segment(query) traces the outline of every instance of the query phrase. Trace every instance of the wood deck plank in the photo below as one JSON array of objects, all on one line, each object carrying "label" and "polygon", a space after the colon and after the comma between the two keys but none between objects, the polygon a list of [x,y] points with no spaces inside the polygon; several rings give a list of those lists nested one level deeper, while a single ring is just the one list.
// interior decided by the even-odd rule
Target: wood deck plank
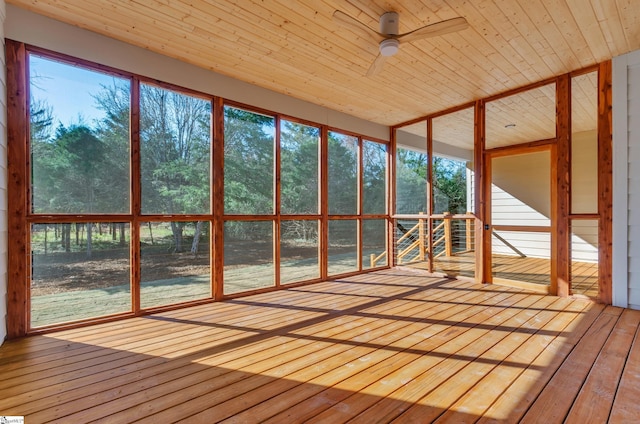
[{"label": "wood deck plank", "polygon": [[421,271],[396,268],[348,278],[163,313],[12,341],[0,347],[0,407],[2,414],[25,415],[27,422],[213,422],[225,419],[227,423],[254,422],[320,423],[421,422],[562,422],[566,417],[577,422],[631,422],[639,416],[640,376],[640,312],[598,305],[584,299],[562,299],[515,288],[428,277]]},{"label": "wood deck plank", "polygon": [[543,351],[539,356],[535,358],[510,386],[500,396],[481,417],[477,424],[485,424],[489,423],[496,424],[506,422],[518,422],[559,367],[576,344],[601,313],[605,306],[591,303],[585,314],[579,319],[572,321],[566,330],[567,334],[561,337],[556,337]]},{"label": "wood deck plank", "polygon": [[[200,368],[191,371],[188,375],[183,377],[170,375],[165,383],[157,384],[152,387],[142,386],[141,390],[136,390],[136,384],[127,387],[128,391],[118,390],[118,399],[97,406],[65,418],[80,421],[86,421],[106,412],[112,413],[136,406],[136,402],[162,397],[162,401],[156,404],[165,408],[171,405],[170,399],[180,402],[186,401],[185,395],[196,396],[199,390],[207,391],[216,385],[209,380],[223,374],[225,379],[227,379],[226,370],[232,371],[243,370],[234,374],[240,381],[254,374],[258,374],[278,365],[278,362],[287,363],[286,357],[270,355],[268,350],[261,349],[256,352],[256,356],[234,357],[235,361],[226,363],[218,361],[198,360],[198,364],[205,368],[205,374],[191,375],[195,372],[201,372]],[[389,315],[401,314],[403,310],[412,307],[411,303],[399,299],[395,305],[387,305]],[[369,327],[364,329],[356,328],[352,330],[352,334],[343,337],[355,337],[359,332],[375,331],[375,326],[382,326],[386,322],[369,318],[367,323]],[[438,298],[437,291],[442,296],[454,296],[444,289],[440,290],[436,289],[434,296]],[[220,379],[220,387],[228,386],[233,380],[224,380]],[[287,353],[293,355],[298,353],[291,346]],[[310,354],[308,349],[299,353],[301,357]],[[478,295],[472,291],[469,291],[468,296]],[[353,321],[349,321],[349,327],[353,327]],[[188,386],[192,392],[184,391]],[[340,328],[334,321],[333,327]],[[274,340],[277,345],[283,341]],[[404,290],[409,293],[416,289]],[[146,413],[154,413],[153,409]],[[198,384],[199,380],[206,383]],[[218,371],[223,366],[222,373]],[[128,395],[123,401],[123,395]],[[261,343],[260,339],[255,343]],[[92,407],[95,403],[89,403]],[[111,420],[117,420],[113,416]],[[125,418],[126,422],[131,418]],[[127,412],[123,416],[127,416]]]},{"label": "wood deck plank", "polygon": [[[510,354],[519,349],[539,330],[557,316],[556,312],[546,309],[532,316],[516,330],[509,333],[475,360],[471,361],[445,382],[419,400],[395,419],[393,423],[414,423],[431,422],[435,420],[452,407],[453,404],[467,393],[498,365],[506,360]],[[458,409],[459,413],[453,418],[453,422],[462,422],[475,421],[478,417]],[[550,309],[561,307],[563,303],[562,298],[553,302]],[[512,363],[507,366],[518,366],[518,363]]]},{"label": "wood deck plank", "polygon": [[[499,364],[489,371],[483,372],[482,379],[471,388],[435,422],[469,422],[469,418],[481,416],[524,371],[528,364],[532,363],[555,339],[562,336],[566,328],[573,322],[578,320],[583,310],[588,306],[587,302],[580,303],[567,300],[565,309],[554,316],[536,333],[510,354]],[[471,422],[475,422],[474,418]]]},{"label": "wood deck plank", "polygon": [[[589,422],[604,422],[608,420],[625,363],[636,333],[637,328],[640,324],[640,311],[624,310],[617,324],[595,362],[568,414],[565,423],[574,424]],[[640,415],[635,417],[640,420]]]},{"label": "wood deck plank", "polygon": [[[309,419],[308,423],[322,422],[345,421],[359,414],[381,398],[388,396],[408,381],[414,378],[418,370],[425,371],[432,368],[452,354],[474,342],[483,334],[475,332],[475,339],[464,334],[474,326],[483,325],[495,325],[494,318],[499,315],[503,321],[511,316],[504,313],[504,308],[515,307],[511,310],[515,315],[517,306],[528,307],[533,301],[524,294],[516,294],[500,302],[467,319],[459,321],[462,325],[453,325],[446,327],[439,333],[420,343],[416,348],[426,352],[422,353],[407,352],[401,359],[393,359],[393,365],[387,369],[388,373],[370,381],[365,381],[358,386],[359,390],[355,393],[351,390],[343,390],[337,385],[326,390],[325,398],[331,399],[330,407],[314,417]],[[244,417],[250,417],[256,414],[256,408],[252,408],[229,420],[229,423],[235,422],[240,423]],[[449,355],[437,351],[446,343],[449,350]],[[257,406],[266,413],[271,409],[268,405],[262,404]],[[262,420],[264,415],[257,415]]]},{"label": "wood deck plank", "polygon": [[636,330],[632,346],[626,362],[621,381],[617,391],[609,421],[612,423],[620,423],[620,424],[632,422],[640,417],[640,402],[637,401],[640,399],[640,325]]},{"label": "wood deck plank", "polygon": [[[185,365],[180,363],[168,362],[164,359],[149,357],[142,360],[139,367],[122,368],[118,370],[117,377],[122,376],[132,378],[134,382],[140,383],[143,388],[145,380],[138,379],[140,373],[145,373],[152,366],[153,372],[146,378],[156,378],[156,375],[161,374],[168,369],[175,367]],[[69,387],[58,386],[60,391],[69,390],[77,392],[77,386],[83,386],[91,388],[93,383],[101,381],[108,377],[112,377],[107,370],[106,372],[89,375],[81,381],[77,380],[70,381]],[[208,350],[216,351],[219,347],[219,343],[214,343],[209,347],[200,345],[200,348],[196,345],[194,349],[194,355],[202,354]],[[248,349],[246,344],[241,342],[248,336],[245,333],[243,338],[238,339],[235,346],[231,345],[227,348],[235,348],[245,354]],[[335,326],[335,322],[331,321],[327,322],[321,320],[318,325],[331,328]],[[123,381],[114,382],[112,378],[108,379],[111,384],[118,383],[114,385],[116,391],[119,384],[123,384]],[[192,361],[198,361],[201,359],[196,356],[195,358],[187,356],[183,359],[188,359]],[[86,391],[80,391],[80,396],[87,396],[92,390]],[[350,326],[357,327],[356,323],[351,322]],[[231,359],[237,359],[237,353]],[[39,406],[43,403],[39,401]],[[435,298],[439,297],[436,293]],[[312,323],[308,324],[313,327]],[[394,310],[390,312],[398,312]]]},{"label": "wood deck plank", "polygon": [[[360,372],[356,372],[342,380],[325,375],[310,381],[313,385],[308,388],[299,389],[294,387],[285,392],[277,392],[278,396],[268,398],[259,403],[257,407],[242,411],[237,411],[230,422],[239,422],[250,419],[257,419],[264,422],[283,420],[291,420],[291,417],[307,421],[317,413],[335,403],[352,392],[368,386],[376,380],[377,372],[384,375],[393,371],[404,363],[414,362],[416,356],[421,356],[463,333],[474,326],[474,322],[489,318],[492,314],[486,312],[487,308],[468,307],[464,310],[459,310],[454,307],[446,310],[439,314],[430,317],[434,320],[442,320],[442,323],[435,323],[417,331],[409,337],[402,340],[403,344],[410,344],[399,351],[392,352],[387,358]],[[514,301],[508,302],[516,294],[503,293],[500,297],[496,297],[493,301],[508,304]],[[462,320],[468,324],[464,326],[455,326],[449,323],[452,318],[456,320]],[[274,410],[286,410],[286,416],[279,416],[271,417]],[[398,348],[397,343],[391,346]],[[458,305],[460,309],[465,305]]]},{"label": "wood deck plank", "polygon": [[562,422],[565,418],[593,364],[617,322],[623,309],[608,307],[601,314],[577,345],[560,368],[550,380],[522,419],[522,423],[555,423]]},{"label": "wood deck plank", "polygon": [[454,353],[448,352],[448,345],[444,346],[444,353],[450,354],[435,367],[422,374],[412,376],[410,380],[388,396],[381,399],[375,404],[349,422],[358,423],[369,423],[378,420],[389,422],[396,418],[426,395],[448,381],[468,364],[485,353],[511,333],[507,331],[491,331],[498,327],[512,327],[516,329],[537,314],[540,308],[544,309],[556,300],[547,296],[537,296],[529,306],[521,309],[517,308],[504,311],[509,317],[505,320],[501,320],[502,314],[497,314],[494,321],[489,321],[490,326],[482,329],[477,329],[478,339],[473,343]]},{"label": "wood deck plank", "polygon": [[[273,366],[268,373],[273,379],[266,379],[261,375],[251,375],[231,387],[213,392],[209,390],[199,396],[193,393],[186,399],[179,398],[163,399],[162,404],[165,409],[174,404],[172,408],[159,412],[157,416],[150,416],[140,422],[169,421],[182,420],[189,417],[189,421],[198,422],[197,416],[184,415],[190,412],[197,411],[205,405],[216,405],[212,411],[203,418],[204,422],[208,422],[218,416],[224,416],[227,410],[223,406],[224,402],[234,399],[240,400],[249,398],[253,402],[257,402],[261,393],[265,393],[269,396],[282,391],[287,387],[311,380],[320,372],[331,372],[337,360],[339,365],[344,366],[344,362],[352,358],[365,355],[374,350],[373,346],[360,349],[360,345],[379,344],[384,345],[390,341],[399,340],[421,326],[420,321],[411,325],[401,322],[390,322],[380,328],[376,328],[371,325],[362,333],[358,336],[358,345],[340,343],[340,339],[336,339],[331,343],[330,350],[326,352],[308,352],[311,357],[304,357],[297,361],[286,361],[280,366],[272,360],[266,360]],[[423,303],[414,308],[413,314],[421,317],[424,310],[429,314],[434,314],[439,311],[452,309],[445,303],[431,305]],[[482,297],[479,293],[470,292],[458,299]],[[244,367],[241,371],[255,374],[254,370]],[[456,293],[450,293],[447,299],[454,300]],[[251,396],[247,396],[250,391],[257,392]],[[306,389],[314,386],[304,385]],[[267,390],[263,386],[270,385]]]}]

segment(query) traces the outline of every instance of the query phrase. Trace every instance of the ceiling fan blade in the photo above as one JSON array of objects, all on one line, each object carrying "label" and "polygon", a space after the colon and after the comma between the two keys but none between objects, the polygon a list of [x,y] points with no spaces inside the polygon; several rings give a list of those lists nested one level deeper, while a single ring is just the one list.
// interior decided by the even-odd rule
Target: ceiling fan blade
[{"label": "ceiling fan blade", "polygon": [[373,38],[378,40],[385,37],[377,31],[369,27],[361,22],[355,18],[337,9],[333,14],[333,21],[338,24],[351,30],[360,33],[364,37]]},{"label": "ceiling fan blade", "polygon": [[466,19],[462,17],[458,17],[432,24],[422,27],[410,32],[398,35],[395,38],[403,42],[411,42],[416,40],[444,35],[446,34],[463,30],[469,27],[469,25]]},{"label": "ceiling fan blade", "polygon": [[378,55],[374,61],[369,68],[366,74],[367,77],[371,77],[376,75],[380,73],[387,58],[387,56],[383,56],[382,54],[378,54]]}]

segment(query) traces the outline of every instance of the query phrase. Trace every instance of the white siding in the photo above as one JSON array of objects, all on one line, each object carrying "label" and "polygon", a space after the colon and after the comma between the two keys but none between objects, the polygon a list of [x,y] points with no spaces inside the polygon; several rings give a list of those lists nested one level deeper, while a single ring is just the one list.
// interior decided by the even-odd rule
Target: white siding
[{"label": "white siding", "polygon": [[6,191],[7,185],[7,158],[6,149],[7,145],[6,126],[6,74],[4,41],[5,1],[0,0],[0,38],[2,41],[2,47],[0,50],[0,345],[4,340],[7,333],[7,318],[6,314],[7,296],[7,217],[7,195]]},{"label": "white siding", "polygon": [[640,214],[640,50],[613,59],[613,178],[614,182],[613,207],[613,305],[640,309],[640,223],[637,219]]},{"label": "white siding", "polygon": [[[491,165],[492,179],[491,210],[491,221],[493,226],[550,226],[550,152],[538,152],[522,155],[494,158]],[[505,240],[512,246],[507,245],[494,236],[492,240],[492,251],[499,254],[516,255],[520,252],[529,257],[550,258],[550,233],[532,232],[517,232],[493,231]]]}]

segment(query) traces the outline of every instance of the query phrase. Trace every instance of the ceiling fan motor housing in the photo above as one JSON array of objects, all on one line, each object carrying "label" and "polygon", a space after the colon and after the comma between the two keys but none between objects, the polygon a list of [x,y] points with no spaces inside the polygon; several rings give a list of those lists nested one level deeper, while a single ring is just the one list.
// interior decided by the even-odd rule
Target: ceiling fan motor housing
[{"label": "ceiling fan motor housing", "polygon": [[395,35],[399,34],[399,16],[397,12],[386,12],[381,16],[379,21],[380,29],[380,34],[391,35]]}]

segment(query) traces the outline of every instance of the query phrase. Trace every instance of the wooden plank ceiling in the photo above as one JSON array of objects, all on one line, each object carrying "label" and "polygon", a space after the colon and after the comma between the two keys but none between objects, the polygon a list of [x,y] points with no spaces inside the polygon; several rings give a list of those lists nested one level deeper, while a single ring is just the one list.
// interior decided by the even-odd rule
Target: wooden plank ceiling
[{"label": "wooden plank ceiling", "polygon": [[[377,123],[392,125],[588,66],[640,48],[640,4],[634,0],[417,0],[400,2],[384,0],[259,0],[127,0],[7,0],[11,4],[257,85]],[[401,44],[399,53],[387,60],[381,73],[370,78],[364,75],[378,53],[377,41],[337,24],[331,18],[335,10],[340,10],[377,30],[379,16],[388,10],[400,13],[400,33],[438,21],[461,16],[468,20],[470,27],[457,33]]]}]

